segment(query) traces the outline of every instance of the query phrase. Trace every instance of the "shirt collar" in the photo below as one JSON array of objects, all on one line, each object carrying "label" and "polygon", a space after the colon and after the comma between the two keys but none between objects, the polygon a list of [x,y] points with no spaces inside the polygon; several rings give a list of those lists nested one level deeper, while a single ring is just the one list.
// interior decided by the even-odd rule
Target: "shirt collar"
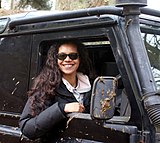
[{"label": "shirt collar", "polygon": [[76,88],[71,85],[67,80],[62,77],[62,80],[63,82],[66,86],[69,91],[73,93],[73,89],[74,91],[75,89],[80,93],[82,93],[87,92],[91,90],[91,86],[88,76],[83,74],[84,73],[77,73],[77,78],[78,80]]}]

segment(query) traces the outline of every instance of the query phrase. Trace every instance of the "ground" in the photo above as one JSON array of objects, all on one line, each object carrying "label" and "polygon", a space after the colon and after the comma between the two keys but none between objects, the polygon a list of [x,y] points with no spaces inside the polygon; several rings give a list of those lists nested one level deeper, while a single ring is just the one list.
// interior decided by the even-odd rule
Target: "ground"
[{"label": "ground", "polygon": [[18,10],[10,10],[0,9],[0,16],[2,16],[14,14],[21,13],[25,12],[26,11]]}]

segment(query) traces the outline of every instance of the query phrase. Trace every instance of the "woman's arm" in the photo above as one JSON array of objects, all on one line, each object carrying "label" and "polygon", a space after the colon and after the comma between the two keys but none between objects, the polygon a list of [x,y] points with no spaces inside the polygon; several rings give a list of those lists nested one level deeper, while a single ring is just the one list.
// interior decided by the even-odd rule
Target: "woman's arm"
[{"label": "woman's arm", "polygon": [[28,100],[22,113],[19,123],[22,133],[26,136],[31,139],[36,139],[42,136],[47,133],[50,129],[53,129],[55,125],[61,121],[66,118],[66,117],[59,107],[58,103],[53,104],[53,105],[46,109],[38,115],[34,117],[31,116],[30,104],[29,99]]}]

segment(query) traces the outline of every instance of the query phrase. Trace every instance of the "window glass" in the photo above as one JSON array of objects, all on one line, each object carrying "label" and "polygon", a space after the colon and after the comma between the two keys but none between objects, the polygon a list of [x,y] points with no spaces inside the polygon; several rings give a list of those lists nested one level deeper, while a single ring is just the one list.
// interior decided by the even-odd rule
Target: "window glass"
[{"label": "window glass", "polygon": [[148,55],[151,65],[153,75],[157,86],[157,90],[160,90],[160,35],[152,33],[153,34],[146,33],[142,33],[143,41],[144,39],[145,46],[147,50]]}]

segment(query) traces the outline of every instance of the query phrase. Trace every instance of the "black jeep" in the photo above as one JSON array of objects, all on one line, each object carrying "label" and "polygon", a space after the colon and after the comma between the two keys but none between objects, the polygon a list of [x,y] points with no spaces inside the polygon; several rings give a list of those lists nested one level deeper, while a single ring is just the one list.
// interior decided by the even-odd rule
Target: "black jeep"
[{"label": "black jeep", "polygon": [[[52,43],[58,40],[65,39],[78,39],[82,41],[87,48],[97,76],[93,85],[90,114],[70,114],[70,120],[65,132],[62,135],[62,142],[64,137],[69,139],[73,137],[80,142],[95,142],[118,143],[158,143],[160,140],[159,132],[160,120],[160,92],[158,92],[160,88],[160,12],[149,8],[145,8],[147,0],[117,0],[117,7],[112,7],[108,6],[56,13],[54,12],[32,12],[8,16],[0,17],[0,108],[0,143],[16,143],[20,142],[24,143],[35,142],[39,141],[31,141],[21,134],[18,123],[19,118],[27,98],[26,94],[34,78],[40,71],[44,63],[46,57],[47,51]],[[106,92],[105,98],[101,91]],[[107,95],[108,89],[112,94]],[[114,86],[112,83],[116,83]]]}]

